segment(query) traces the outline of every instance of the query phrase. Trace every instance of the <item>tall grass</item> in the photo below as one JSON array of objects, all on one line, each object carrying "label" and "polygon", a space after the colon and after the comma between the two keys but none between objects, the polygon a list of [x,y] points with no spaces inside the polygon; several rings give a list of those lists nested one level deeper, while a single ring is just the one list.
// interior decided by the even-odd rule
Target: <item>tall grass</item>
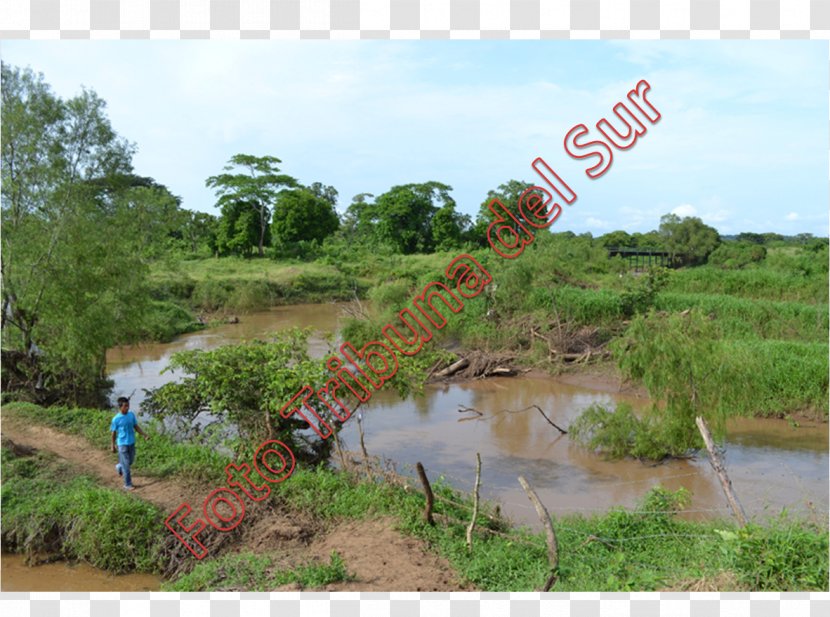
[{"label": "tall grass", "polygon": [[828,284],[827,275],[806,275],[801,273],[759,268],[750,268],[742,270],[724,270],[708,266],[678,270],[670,279],[666,291],[691,294],[718,294],[756,299],[828,304]]},{"label": "tall grass", "polygon": [[828,336],[828,306],[824,304],[809,304],[800,302],[759,300],[737,297],[721,294],[663,292],[656,297],[655,308],[659,311],[678,312],[691,308],[696,308],[716,319],[720,327],[722,335],[727,338],[737,338],[788,339],[808,341],[826,340]]},{"label": "tall grass", "polygon": [[89,477],[73,476],[68,467],[41,453],[34,457],[17,458],[3,447],[2,530],[4,549],[30,554],[59,554],[64,558],[82,560],[94,566],[116,573],[135,571],[146,572],[159,572],[163,569],[162,548],[164,514],[153,505],[130,497],[122,492],[101,488]]}]

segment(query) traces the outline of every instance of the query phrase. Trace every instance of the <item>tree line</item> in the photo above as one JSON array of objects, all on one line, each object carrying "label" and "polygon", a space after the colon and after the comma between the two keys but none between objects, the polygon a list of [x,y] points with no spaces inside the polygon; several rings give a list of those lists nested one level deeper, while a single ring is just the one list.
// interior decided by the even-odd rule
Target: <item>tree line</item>
[{"label": "tree line", "polygon": [[[487,205],[497,198],[521,220],[517,207],[519,196],[533,184],[512,178],[486,194],[475,218],[459,212],[450,185],[435,181],[397,185],[378,195],[364,193],[354,196],[341,215],[337,213],[338,190],[321,182],[304,183],[280,170],[280,158],[236,153],[219,173],[206,177],[206,186],[215,191],[217,214],[190,211],[164,184],[135,173],[132,162],[136,146],[118,134],[107,117],[105,101],[88,88],[65,100],[55,94],[41,75],[2,63],[2,310],[3,390],[22,384],[44,396],[58,390],[76,399],[105,385],[105,352],[110,346],[140,340],[151,299],[148,284],[149,266],[156,260],[230,256],[314,259],[323,249],[352,260],[355,248],[376,253],[409,254],[486,248],[486,230],[491,218]],[[638,235],[616,230],[595,240],[604,246],[665,248],[687,265],[699,264],[716,255],[722,241],[717,231],[697,219],[665,215],[658,230]],[[740,250],[721,251],[722,262],[730,267],[764,258],[758,249],[778,238],[749,233],[738,236]],[[575,234],[566,231],[555,234],[564,241]]]}]

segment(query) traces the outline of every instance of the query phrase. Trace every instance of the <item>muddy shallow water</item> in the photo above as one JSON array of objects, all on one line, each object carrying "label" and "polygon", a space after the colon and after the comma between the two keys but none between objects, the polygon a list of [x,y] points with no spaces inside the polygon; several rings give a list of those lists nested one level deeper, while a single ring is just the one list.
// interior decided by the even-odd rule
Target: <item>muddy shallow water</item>
[{"label": "muddy shallow water", "polygon": [[[579,379],[579,386],[550,378],[524,376],[426,387],[424,395],[402,400],[390,391],[378,391],[362,409],[368,453],[394,460],[400,472],[411,473],[411,466],[421,460],[431,478],[442,476],[459,489],[473,488],[476,451],[482,456],[482,496],[502,503],[503,511],[518,522],[537,526],[535,514],[517,481],[518,474],[528,479],[552,513],[602,512],[615,505],[633,506],[649,488],[659,483],[670,489],[685,487],[693,496],[685,516],[693,519],[730,514],[716,477],[705,457],[650,466],[636,461],[606,461],[573,445],[567,435],[561,436],[536,410],[516,411],[538,404],[556,424],[565,428],[586,406],[627,401],[636,407],[648,404],[644,399],[616,391],[604,380]],[[828,425],[805,421],[797,428],[779,420],[740,419],[730,423],[725,461],[737,495],[751,518],[775,516],[784,509],[823,521],[828,511]],[[317,332],[310,340],[311,353],[319,357],[329,349],[325,337],[338,331],[338,304],[288,306],[241,317],[241,323],[186,335],[171,343],[112,349],[107,356],[110,375],[115,381],[115,396],[137,390],[132,403],[136,408],[142,397],[141,388],[155,387],[175,377],[169,373],[159,375],[174,350],[207,348],[257,337],[290,326],[313,327]],[[340,434],[347,447],[358,450],[357,422],[351,418]],[[483,415],[458,411],[462,406],[478,409]]]},{"label": "muddy shallow water", "polygon": [[160,587],[160,577],[148,574],[136,574],[114,575],[85,564],[71,564],[64,562],[57,562],[30,567],[25,564],[23,555],[3,554],[2,555],[2,592],[24,591],[28,592],[47,591],[89,592],[94,591],[110,592],[133,591],[158,591]]}]

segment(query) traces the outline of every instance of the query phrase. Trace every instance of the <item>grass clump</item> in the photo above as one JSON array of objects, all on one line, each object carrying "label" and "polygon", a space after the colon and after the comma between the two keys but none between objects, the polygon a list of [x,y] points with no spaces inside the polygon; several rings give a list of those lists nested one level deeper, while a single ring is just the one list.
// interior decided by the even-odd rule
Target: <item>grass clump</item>
[{"label": "grass clump", "polygon": [[2,532],[4,550],[26,553],[30,558],[35,555],[47,555],[80,560],[114,573],[133,572],[160,572],[163,566],[162,549],[163,513],[155,507],[120,492],[99,487],[91,478],[72,475],[69,468],[56,462],[53,457],[40,453],[31,457],[16,457],[6,448],[2,448],[3,484],[0,490],[3,511]]},{"label": "grass clump", "polygon": [[353,576],[349,574],[341,557],[337,552],[333,551],[330,556],[329,563],[309,563],[293,569],[281,569],[274,556],[245,553],[228,555],[200,562],[191,572],[181,577],[174,582],[162,585],[164,591],[185,591],[189,592],[226,590],[269,591],[284,585],[295,584],[301,589],[318,589],[330,584],[352,580]]}]

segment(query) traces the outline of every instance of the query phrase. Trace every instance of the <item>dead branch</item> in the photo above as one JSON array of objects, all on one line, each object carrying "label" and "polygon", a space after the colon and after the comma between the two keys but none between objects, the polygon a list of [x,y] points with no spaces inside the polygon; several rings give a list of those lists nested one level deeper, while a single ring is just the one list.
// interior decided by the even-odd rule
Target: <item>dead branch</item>
[{"label": "dead branch", "polygon": [[535,509],[545,529],[548,548],[548,556],[551,573],[541,591],[549,591],[557,577],[559,560],[558,559],[558,544],[554,529],[549,514],[535,492],[523,476],[519,476],[518,480],[527,494]]},{"label": "dead branch", "polygon": [[479,502],[479,495],[481,472],[481,458],[479,453],[477,451],[476,456],[477,464],[474,491],[474,498],[473,509],[470,523],[467,529],[466,539],[468,552],[472,554],[472,534],[475,527],[476,519],[478,514]]},{"label": "dead branch", "polygon": [[416,469],[420,480],[424,488],[426,499],[425,519],[429,525],[434,526],[435,524],[432,514],[432,511],[434,503],[434,496],[423,466],[421,462],[417,462]]},{"label": "dead branch", "polygon": [[703,438],[710,458],[710,462],[720,481],[728,502],[741,527],[746,526],[747,522],[746,515],[733,490],[731,482],[727,474],[726,469],[717,451],[709,429],[703,417],[697,416],[696,423]]}]

